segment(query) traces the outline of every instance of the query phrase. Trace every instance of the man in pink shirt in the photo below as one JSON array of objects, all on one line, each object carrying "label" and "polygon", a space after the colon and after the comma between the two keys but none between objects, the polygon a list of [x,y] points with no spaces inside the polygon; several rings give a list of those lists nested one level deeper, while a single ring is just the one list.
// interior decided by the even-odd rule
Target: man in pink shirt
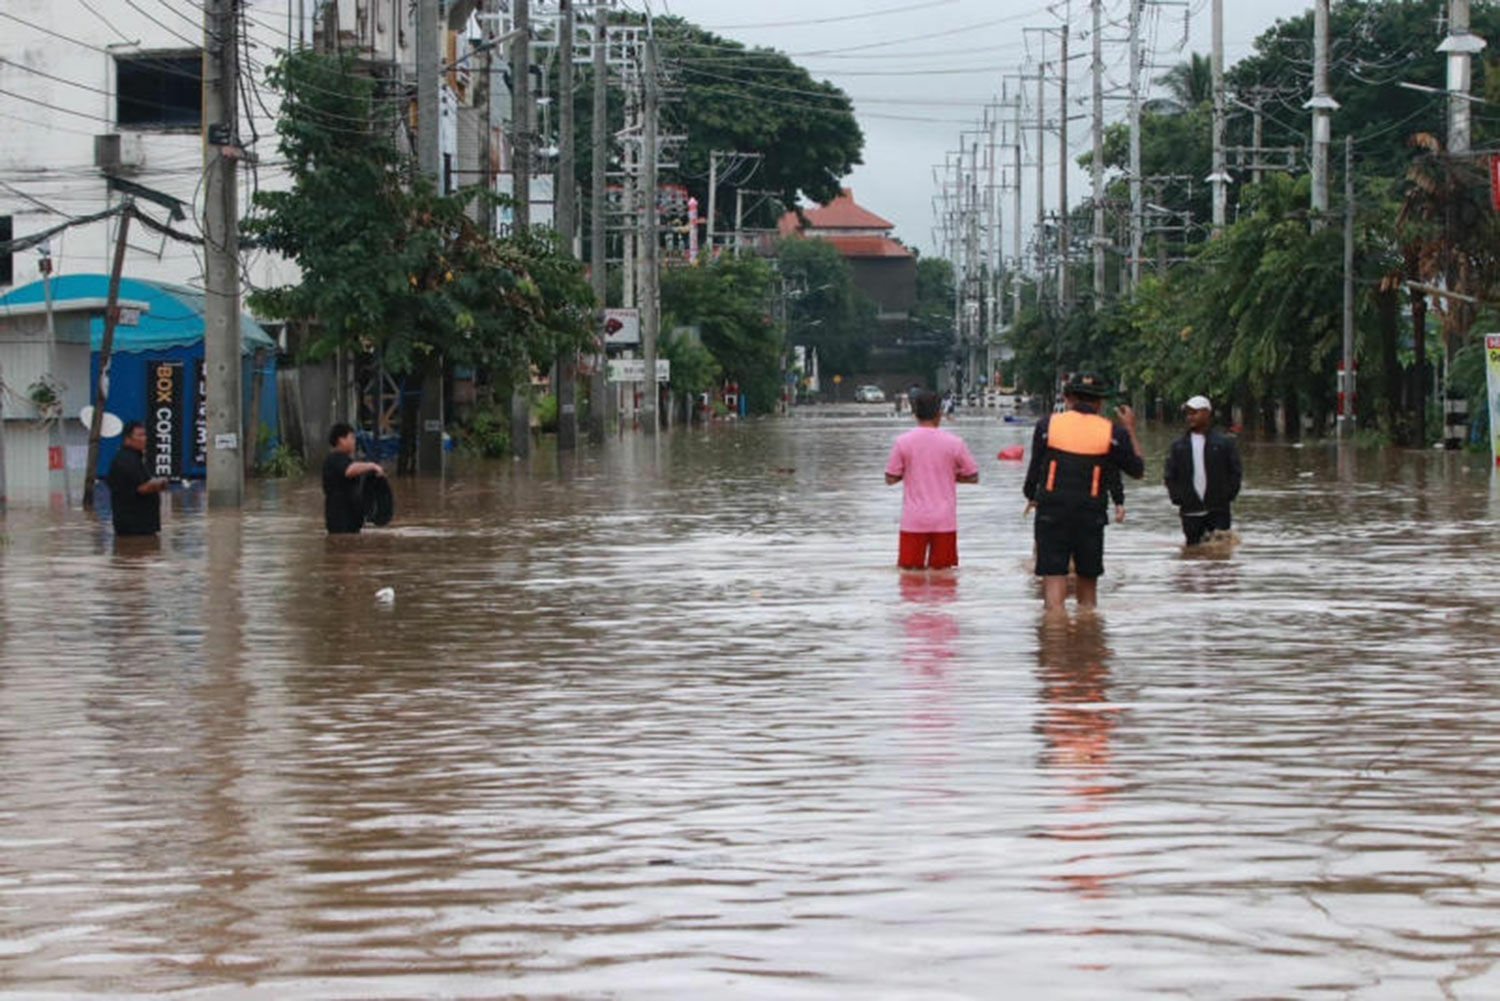
[{"label": "man in pink shirt", "polygon": [[898,564],[903,569],[945,569],[957,566],[957,483],[979,483],[978,465],[961,438],[940,429],[940,400],[934,392],[923,390],[913,396],[911,408],[919,426],[896,439],[884,474],[887,485],[905,484]]}]

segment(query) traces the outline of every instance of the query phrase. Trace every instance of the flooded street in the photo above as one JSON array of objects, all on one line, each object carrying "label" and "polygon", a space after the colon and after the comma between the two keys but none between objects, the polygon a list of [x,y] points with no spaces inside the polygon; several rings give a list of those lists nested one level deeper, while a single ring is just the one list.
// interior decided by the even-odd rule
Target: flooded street
[{"label": "flooded street", "polygon": [[1146,483],[1129,487],[1129,521],[1111,528],[1098,618],[1043,625],[1020,489],[1024,467],[994,457],[1031,432],[973,413],[952,424],[980,458],[981,485],[960,489],[961,571],[949,582],[901,575],[894,567],[901,490],[881,483],[889,442],[909,421],[852,406],[803,409],[793,418],[623,441],[561,460],[547,447],[527,463],[456,464],[445,482],[399,483],[397,522],[354,539],[325,539],[318,481],[257,484],[242,514],[171,508],[158,549],[128,549],[84,515],[12,508],[0,528],[0,997],[338,998],[1500,998],[1500,496],[1482,457],[1244,442],[1247,489],[1234,511],[1244,544],[1230,557],[1186,556],[1160,477],[1168,431],[1148,435]]}]

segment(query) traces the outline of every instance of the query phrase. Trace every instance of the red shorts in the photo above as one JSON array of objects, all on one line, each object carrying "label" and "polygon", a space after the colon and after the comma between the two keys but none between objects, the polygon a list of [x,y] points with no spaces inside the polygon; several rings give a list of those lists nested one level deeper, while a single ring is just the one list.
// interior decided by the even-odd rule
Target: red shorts
[{"label": "red shorts", "polygon": [[898,564],[903,569],[943,569],[958,566],[957,532],[911,532],[901,531]]}]

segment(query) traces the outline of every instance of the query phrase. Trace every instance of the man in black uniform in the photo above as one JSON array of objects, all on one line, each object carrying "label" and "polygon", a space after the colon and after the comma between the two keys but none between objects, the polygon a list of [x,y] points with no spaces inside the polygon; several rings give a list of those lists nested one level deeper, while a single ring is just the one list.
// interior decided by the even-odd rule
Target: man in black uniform
[{"label": "man in black uniform", "polygon": [[1079,373],[1064,387],[1065,411],[1039,420],[1034,433],[1031,459],[1024,487],[1029,509],[1035,508],[1036,574],[1043,578],[1045,606],[1048,612],[1064,608],[1070,562],[1077,573],[1077,601],[1079,608],[1094,608],[1097,603],[1097,580],[1103,573],[1104,538],[1111,482],[1120,472],[1139,480],[1144,474],[1144,464],[1135,435],[1136,417],[1128,406],[1119,407],[1119,424],[1105,418],[1098,413],[1109,391],[1103,380],[1093,373]]},{"label": "man in black uniform", "polygon": [[330,430],[329,441],[332,449],[325,460],[322,471],[322,482],[325,499],[325,526],[329,534],[359,534],[364,521],[364,507],[358,491],[359,477],[368,474],[384,477],[384,470],[378,463],[353,460],[355,437],[353,428],[348,423],[335,423]]},{"label": "man in black uniform", "polygon": [[131,421],[123,427],[122,446],[110,465],[106,480],[110,493],[113,526],[116,536],[154,536],[160,532],[160,493],[170,484],[167,478],[150,476],[145,457],[148,433],[140,421]]},{"label": "man in black uniform", "polygon": [[1183,436],[1173,443],[1166,459],[1164,478],[1171,502],[1178,507],[1186,543],[1190,546],[1200,544],[1208,533],[1231,530],[1231,505],[1240,492],[1243,472],[1241,459],[1234,440],[1214,430],[1212,403],[1206,396],[1194,395],[1183,406],[1188,427]]}]

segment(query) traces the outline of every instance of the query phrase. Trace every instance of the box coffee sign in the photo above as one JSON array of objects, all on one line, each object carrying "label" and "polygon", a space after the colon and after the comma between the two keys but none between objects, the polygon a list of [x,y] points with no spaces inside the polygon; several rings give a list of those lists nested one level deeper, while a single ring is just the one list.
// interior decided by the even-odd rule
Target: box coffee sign
[{"label": "box coffee sign", "polygon": [[182,476],[182,447],[185,422],[184,365],[180,362],[157,361],[147,365],[147,398],[149,406],[147,461],[153,476],[175,478]]}]

